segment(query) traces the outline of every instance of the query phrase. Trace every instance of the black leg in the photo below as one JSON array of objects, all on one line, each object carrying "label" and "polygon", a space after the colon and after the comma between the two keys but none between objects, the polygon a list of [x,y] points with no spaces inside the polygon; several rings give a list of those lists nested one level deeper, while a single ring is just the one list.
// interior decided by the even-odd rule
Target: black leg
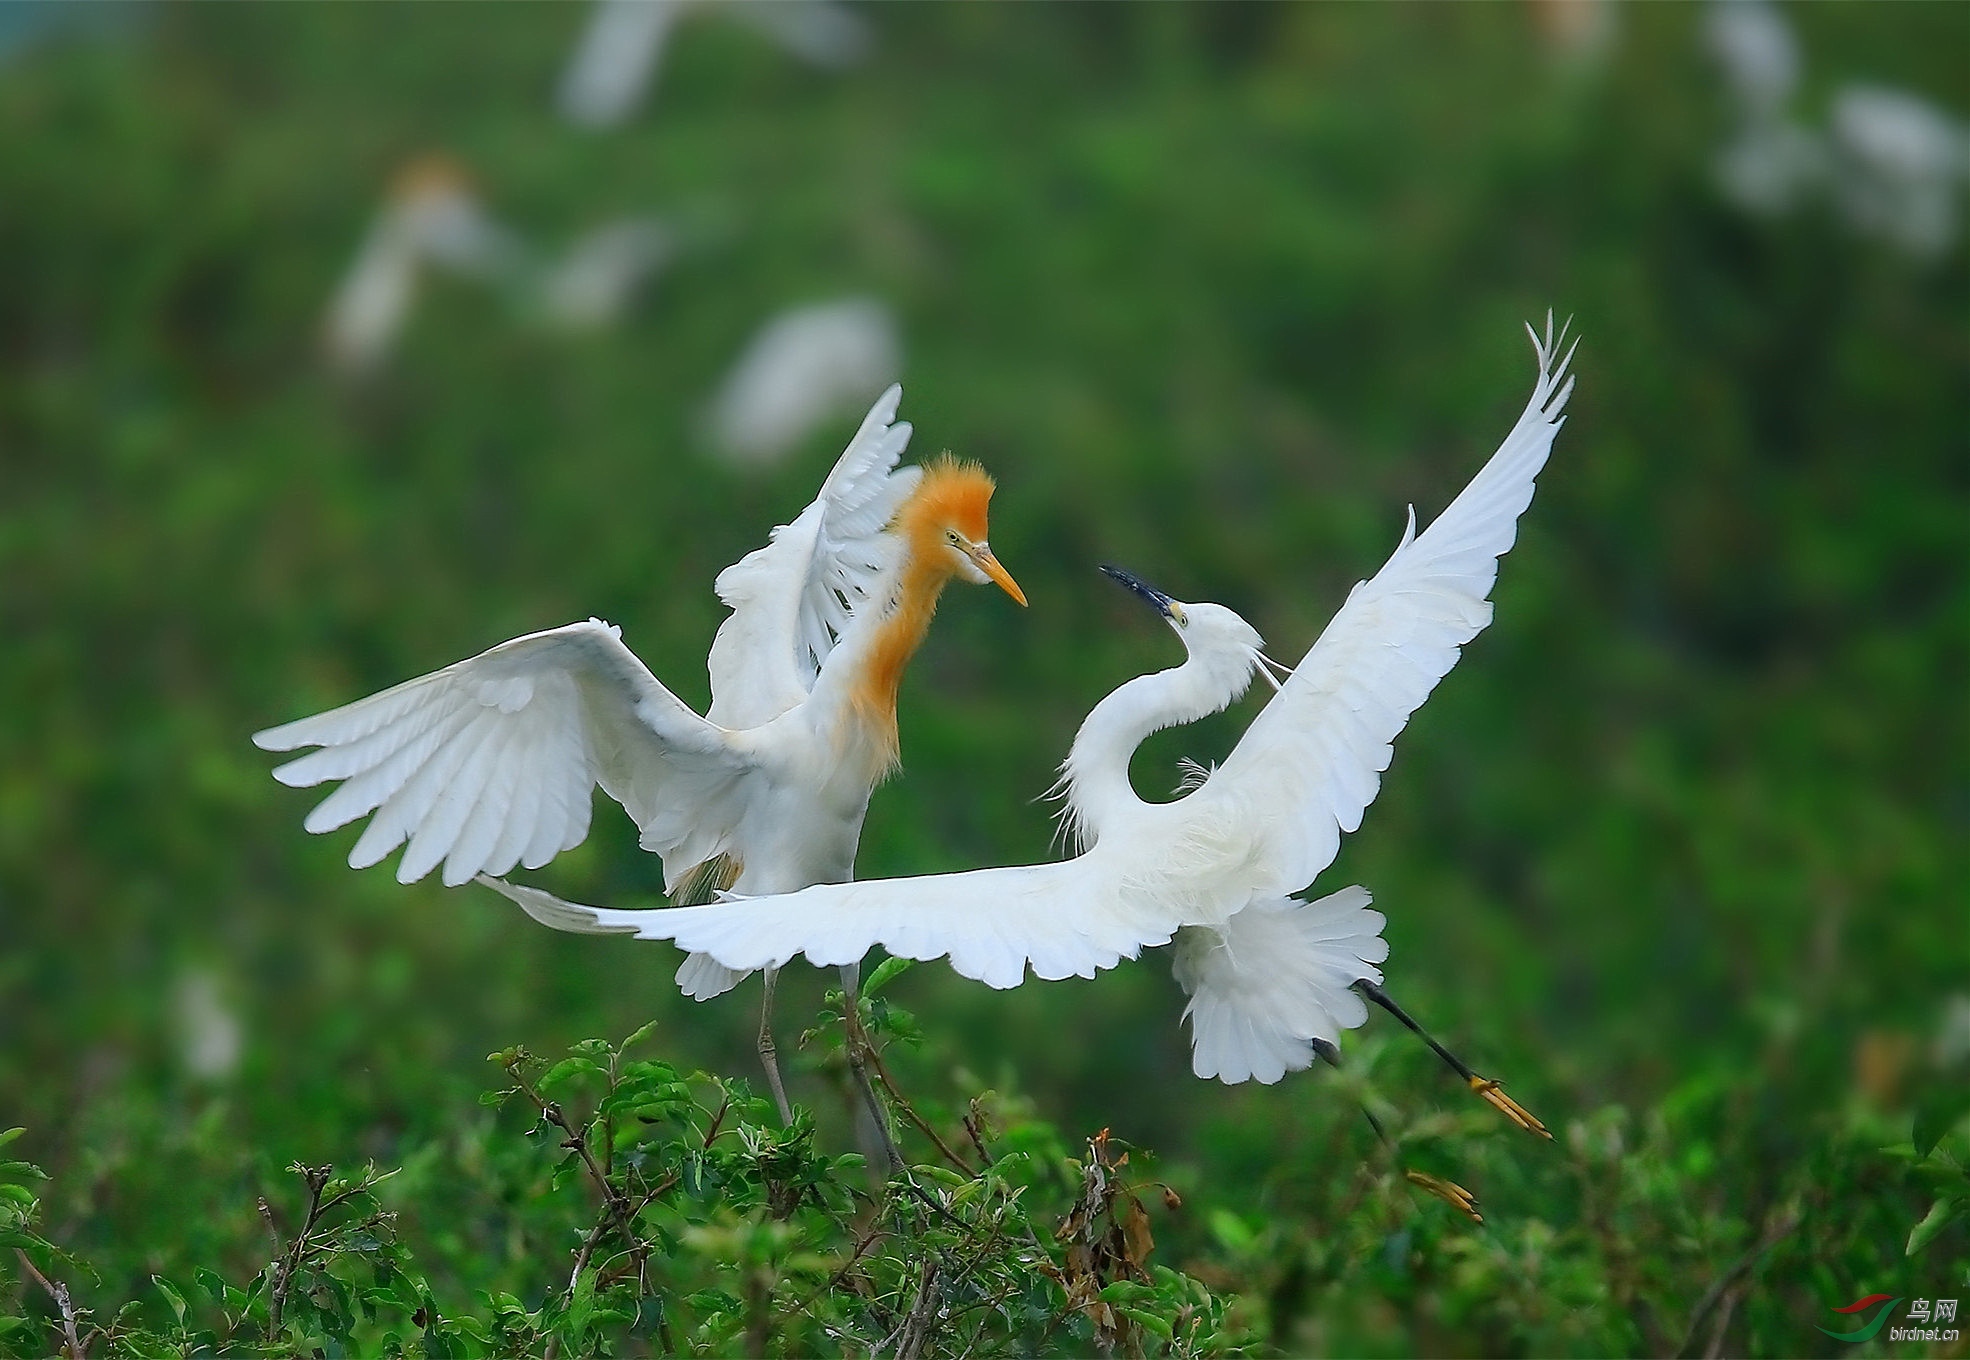
[{"label": "black leg", "polygon": [[1551,1139],[1552,1135],[1543,1123],[1503,1092],[1499,1082],[1481,1076],[1437,1041],[1375,983],[1360,978],[1353,985],[1361,994],[1387,1011],[1425,1042],[1439,1057],[1465,1080],[1470,1089],[1520,1127],[1537,1136]]},{"label": "black leg", "polygon": [[[1398,1146],[1366,1104],[1361,1104],[1361,1112],[1394,1163],[1410,1183],[1450,1205],[1479,1225],[1484,1221],[1473,1194],[1460,1185],[1428,1173],[1415,1170],[1404,1165]],[[1338,1069],[1341,1065],[1340,1053],[1336,1045],[1315,1037],[1311,1042],[1317,1058]]]}]

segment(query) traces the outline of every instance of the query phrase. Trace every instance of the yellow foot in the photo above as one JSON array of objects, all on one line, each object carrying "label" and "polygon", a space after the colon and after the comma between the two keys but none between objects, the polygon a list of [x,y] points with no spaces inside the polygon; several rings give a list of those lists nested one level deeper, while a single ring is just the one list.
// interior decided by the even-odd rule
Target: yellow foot
[{"label": "yellow foot", "polygon": [[1530,1133],[1551,1140],[1553,1135],[1541,1121],[1504,1092],[1498,1081],[1473,1075],[1468,1079],[1471,1090],[1518,1126]]},{"label": "yellow foot", "polygon": [[1478,1210],[1475,1196],[1459,1185],[1421,1171],[1405,1170],[1405,1177],[1412,1184],[1457,1209],[1475,1223],[1481,1224],[1485,1221]]}]

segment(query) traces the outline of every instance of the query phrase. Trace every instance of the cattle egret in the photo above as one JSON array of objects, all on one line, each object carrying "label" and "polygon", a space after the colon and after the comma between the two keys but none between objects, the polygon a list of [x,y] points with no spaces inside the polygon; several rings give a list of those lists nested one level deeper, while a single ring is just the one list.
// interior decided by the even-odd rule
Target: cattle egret
[{"label": "cattle egret", "polygon": [[774,39],[790,53],[817,66],[839,70],[863,58],[872,42],[869,31],[859,16],[830,0],[759,0],[715,5],[699,0],[599,0],[562,77],[558,93],[560,112],[572,123],[600,130],[626,121],[653,87],[672,28],[691,11],[725,13]]},{"label": "cattle egret", "polygon": [[539,310],[548,322],[569,331],[594,330],[616,321],[644,281],[671,258],[676,249],[675,233],[659,220],[645,215],[611,219],[584,234],[569,246],[561,259],[543,268],[536,287]]},{"label": "cattle egret", "polygon": [[[851,964],[877,945],[912,960],[948,957],[955,971],[997,988],[1094,972],[1174,940],[1176,977],[1190,995],[1194,1072],[1228,1082],[1277,1080],[1366,1018],[1358,991],[1409,1020],[1380,993],[1381,919],[1359,886],[1307,903],[1292,899],[1333,862],[1342,833],[1355,831],[1390,762],[1393,738],[1492,615],[1487,597],[1548,454],[1572,386],[1548,320],[1545,336],[1533,335],[1540,373],[1529,404],[1499,450],[1437,520],[1418,536],[1413,515],[1393,555],[1345,604],[1284,683],[1271,679],[1258,632],[1221,604],[1180,602],[1119,570],[1108,570],[1157,608],[1189,652],[1181,666],[1129,680],[1097,704],[1080,728],[1062,768],[1063,819],[1080,852],[1065,862],[812,887],[792,893],[641,912],[569,904],[539,890],[494,884],[538,920],[560,929],[672,940],[734,969],[777,967],[801,953],[817,964]],[[1202,775],[1188,795],[1160,805],[1138,798],[1127,775],[1131,754],[1150,733],[1217,713],[1242,695],[1258,672],[1278,690],[1221,767]],[[1529,1113],[1438,1047],[1477,1092],[1525,1129],[1545,1133]]]},{"label": "cattle egret", "polygon": [[853,297],[785,310],[769,320],[749,342],[722,385],[710,411],[710,432],[717,448],[730,463],[767,466],[779,462],[820,423],[846,407],[852,409],[900,373],[901,349],[894,318],[886,306],[873,298]]},{"label": "cattle egret", "polygon": [[1970,131],[1945,111],[1907,91],[1862,84],[1845,84],[1832,93],[1825,132],[1802,125],[1791,112],[1803,67],[1798,41],[1781,10],[1761,0],[1735,0],[1713,6],[1706,28],[1711,51],[1721,65],[1737,116],[1736,134],[1717,159],[1716,172],[1722,190],[1744,209],[1771,217],[1818,199],[1830,200],[1856,232],[1885,240],[1918,260],[1943,255],[1958,236],[1960,191],[1970,179]]},{"label": "cattle egret", "polygon": [[[898,764],[895,702],[904,667],[927,633],[941,590],[951,579],[997,584],[1023,606],[1025,598],[986,541],[991,480],[978,466],[949,459],[898,470],[912,427],[894,422],[901,388],[892,386],[877,401],[811,505],[763,546],[720,574],[715,588],[731,611],[710,648],[711,707],[702,718],[665,688],[622,642],[617,628],[595,619],[511,640],[477,656],[355,703],[255,734],[262,749],[323,748],[276,768],[275,778],[294,788],[346,780],[305,819],[307,831],[322,833],[375,813],[348,857],[354,869],[374,865],[408,840],[396,877],[411,884],[441,865],[446,885],[542,864],[586,838],[595,785],[622,804],[640,828],[642,847],[663,856],[665,889],[687,900],[694,885],[764,895],[849,879],[871,789]],[[731,988],[744,974],[697,955],[680,968],[677,981],[699,1000]],[[771,971],[759,1044],[777,1100],[787,1108],[771,1047]]]},{"label": "cattle egret", "polygon": [[[351,377],[374,372],[388,356],[410,319],[425,274],[436,270],[490,286],[504,296],[522,318],[565,332],[592,330],[616,321],[636,292],[677,251],[677,232],[648,214],[607,219],[578,238],[556,257],[492,215],[481,201],[468,173],[446,157],[430,156],[414,161],[399,174],[331,301],[322,331],[329,362]],[[857,394],[865,397],[878,389],[870,383]]]},{"label": "cattle egret", "polygon": [[430,265],[475,278],[504,278],[522,267],[526,252],[518,238],[486,213],[466,172],[447,158],[432,156],[414,161],[399,174],[335,295],[324,323],[324,341],[330,360],[344,371],[359,372],[373,368],[387,355],[408,317],[422,272]]}]

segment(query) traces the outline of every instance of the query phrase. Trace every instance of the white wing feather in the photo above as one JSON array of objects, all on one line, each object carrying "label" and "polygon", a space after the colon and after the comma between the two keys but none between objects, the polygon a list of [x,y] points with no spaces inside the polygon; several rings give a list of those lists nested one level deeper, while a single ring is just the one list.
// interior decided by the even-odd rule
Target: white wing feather
[{"label": "white wing feather", "polygon": [[459,885],[478,873],[505,873],[517,863],[536,868],[586,838],[594,786],[599,785],[625,806],[640,828],[644,845],[684,868],[716,850],[715,842],[737,820],[741,781],[749,765],[725,732],[701,718],[663,687],[622,643],[615,627],[593,620],[508,641],[482,654],[351,704],[255,734],[255,744],[270,751],[322,748],[276,768],[275,777],[292,788],[345,780],[304,822],[310,833],[327,831],[375,813],[349,856],[352,868],[372,866],[408,839],[397,877],[407,884],[442,863],[445,884]]},{"label": "white wing feather", "polygon": [[708,719],[731,730],[756,727],[777,717],[806,698],[824,659],[847,624],[850,610],[868,594],[894,546],[882,532],[922,475],[916,467],[896,469],[913,427],[895,419],[902,391],[894,384],[878,398],[813,501],[796,519],[773,530],[769,543],[720,573],[714,587],[732,612],[717,632],[708,660],[712,693]]},{"label": "white wing feather", "polygon": [[1490,594],[1500,557],[1514,543],[1517,520],[1529,504],[1574,383],[1566,374],[1572,351],[1557,361],[1550,317],[1545,338],[1533,335],[1541,374],[1525,411],[1489,462],[1425,533],[1415,535],[1414,514],[1394,554],[1372,579],[1355,587],[1343,607],[1197,797],[1235,810],[1257,830],[1262,853],[1255,889],[1260,895],[1285,895],[1304,888],[1335,859],[1341,834],[1356,830],[1391,760],[1393,741],[1472,638],[1491,620]]},{"label": "white wing feather", "polygon": [[948,955],[953,970],[1000,990],[1018,986],[1028,970],[1043,980],[1092,975],[1171,939],[1179,922],[1164,910],[1123,901],[1114,875],[1085,857],[1061,863],[992,868],[952,874],[822,885],[774,896],[730,899],[700,906],[620,911],[570,903],[539,890],[483,876],[479,881],[508,897],[544,925],[579,933],[626,934],[669,941],[741,972],[784,965],[799,954],[820,967],[858,962],[877,944],[896,956],[925,961]]}]

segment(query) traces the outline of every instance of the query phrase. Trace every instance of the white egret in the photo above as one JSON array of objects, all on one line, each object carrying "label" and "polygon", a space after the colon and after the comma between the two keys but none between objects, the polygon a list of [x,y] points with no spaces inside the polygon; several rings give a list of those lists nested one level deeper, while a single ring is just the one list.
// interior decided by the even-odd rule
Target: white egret
[{"label": "white egret", "polygon": [[[446,885],[542,864],[585,840],[596,785],[622,804],[640,829],[642,847],[663,856],[665,890],[686,898],[697,887],[766,895],[849,878],[871,790],[899,761],[895,703],[903,669],[925,636],[942,590],[951,579],[997,584],[1023,606],[1025,598],[986,541],[991,480],[978,466],[946,458],[922,468],[896,468],[912,427],[894,422],[901,388],[893,386],[878,399],[811,505],[763,546],[720,574],[715,588],[731,610],[709,652],[712,705],[702,718],[663,686],[606,623],[596,619],[526,636],[352,704],[255,734],[255,744],[270,750],[322,747],[273,771],[290,787],[346,780],[305,819],[308,831],[322,833],[375,813],[348,857],[352,868],[372,866],[408,840],[396,876],[410,884],[440,865]],[[728,989],[745,974],[696,955],[679,968],[678,983],[699,1000]],[[768,968],[760,1050],[782,1112],[788,1111],[769,1032],[774,970]]]},{"label": "white egret", "polygon": [[[650,215],[616,217],[596,225],[555,256],[494,216],[484,205],[468,171],[446,157],[426,156],[413,161],[398,175],[331,302],[322,332],[329,362],[350,377],[374,372],[387,358],[409,320],[425,274],[435,270],[487,284],[503,294],[522,318],[566,334],[592,330],[617,321],[640,287],[673,257],[679,246],[679,233]],[[876,382],[858,389],[861,398],[879,389]]]},{"label": "white egret", "polygon": [[708,424],[714,446],[726,460],[736,465],[771,466],[786,457],[820,422],[857,405],[894,378],[903,365],[896,317],[886,305],[871,297],[850,297],[789,309],[774,316],[749,341],[723,381],[710,409]]},{"label": "white egret", "polygon": [[[1393,555],[1373,578],[1359,585],[1222,765],[1173,803],[1139,799],[1127,776],[1131,753],[1152,732],[1217,713],[1243,694],[1266,660],[1258,632],[1221,604],[1184,603],[1110,568],[1160,610],[1189,652],[1183,665],[1128,681],[1098,703],[1081,726],[1062,768],[1065,822],[1081,852],[1064,862],[812,887],[793,893],[639,912],[579,906],[534,889],[494,884],[541,922],[562,929],[673,940],[733,968],[777,967],[799,953],[817,964],[849,964],[875,946],[917,961],[947,956],[956,972],[1001,989],[1019,985],[1028,969],[1043,980],[1088,975],[1174,939],[1177,978],[1190,995],[1194,1071],[1201,1077],[1269,1082],[1304,1066],[1367,1015],[1356,990],[1395,1011],[1377,986],[1386,947],[1366,890],[1351,886],[1311,904],[1292,899],[1333,862],[1342,833],[1355,831],[1392,757],[1392,740],[1492,614],[1487,596],[1547,457],[1572,385],[1548,320],[1546,336],[1533,335],[1540,371],[1530,402],[1499,450],[1437,520],[1419,536],[1413,515]],[[1438,1047],[1478,1092],[1524,1128],[1545,1132],[1527,1112]]]}]

